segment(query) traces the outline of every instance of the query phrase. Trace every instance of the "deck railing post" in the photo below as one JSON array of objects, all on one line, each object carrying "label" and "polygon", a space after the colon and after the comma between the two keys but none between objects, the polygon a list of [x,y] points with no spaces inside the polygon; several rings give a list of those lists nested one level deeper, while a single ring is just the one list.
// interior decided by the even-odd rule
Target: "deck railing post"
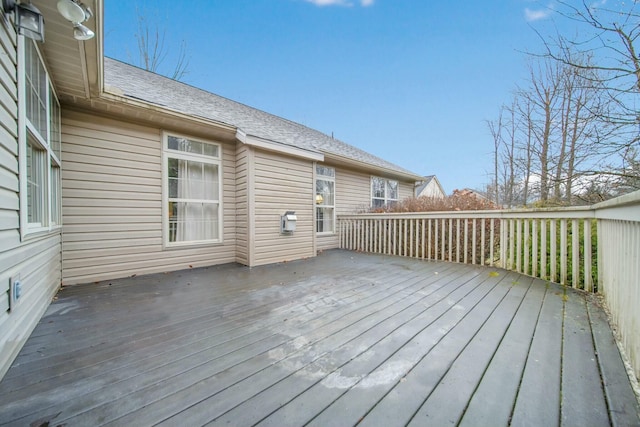
[{"label": "deck railing post", "polygon": [[571,224],[572,244],[572,287],[575,288],[579,287],[580,281],[580,260],[579,256],[580,252],[580,239],[579,222],[577,219],[573,219]]},{"label": "deck railing post", "polygon": [[556,245],[557,247],[556,233],[557,235],[556,229],[557,225],[555,220],[550,220],[550,249],[549,253],[550,261],[550,280],[554,282],[557,280],[557,268],[556,266],[557,256]]},{"label": "deck railing post", "polygon": [[593,291],[592,266],[592,235],[591,228],[592,220],[588,219],[584,219],[584,247],[583,251],[584,255],[584,277],[583,281],[585,290],[591,292]]}]

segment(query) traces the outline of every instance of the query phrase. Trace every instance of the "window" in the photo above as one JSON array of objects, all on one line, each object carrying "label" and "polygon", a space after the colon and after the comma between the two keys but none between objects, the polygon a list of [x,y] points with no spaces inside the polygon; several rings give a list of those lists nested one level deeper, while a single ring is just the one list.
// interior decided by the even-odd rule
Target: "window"
[{"label": "window", "polygon": [[335,232],[335,169],[330,167],[320,165],[316,165],[316,190],[315,194],[316,212],[316,231],[319,233],[331,233]]},{"label": "window", "polygon": [[165,134],[163,156],[163,218],[165,218],[163,225],[166,246],[177,246],[187,244],[201,244],[221,242],[222,219],[221,200],[221,176],[220,145],[177,135]]},{"label": "window", "polygon": [[398,201],[398,182],[396,181],[378,177],[371,177],[371,195],[372,199],[371,206],[374,208],[378,208],[387,206],[391,206]]},{"label": "window", "polygon": [[20,175],[21,232],[23,236],[30,233],[50,231],[62,224],[61,203],[61,138],[60,107],[42,59],[34,42],[21,36],[19,40],[19,69],[23,71],[19,75],[18,93],[19,105]]}]

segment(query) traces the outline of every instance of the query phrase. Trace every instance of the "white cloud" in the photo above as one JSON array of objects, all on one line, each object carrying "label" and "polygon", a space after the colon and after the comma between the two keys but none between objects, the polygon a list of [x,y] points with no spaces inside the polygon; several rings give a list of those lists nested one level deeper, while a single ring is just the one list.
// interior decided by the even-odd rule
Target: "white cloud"
[{"label": "white cloud", "polygon": [[373,5],[374,4],[374,0],[361,0],[361,5],[364,7],[368,7]]},{"label": "white cloud", "polygon": [[551,13],[552,12],[551,8],[544,9],[538,10],[534,10],[527,8],[524,9],[525,17],[526,21],[531,22],[536,21],[547,18]]}]

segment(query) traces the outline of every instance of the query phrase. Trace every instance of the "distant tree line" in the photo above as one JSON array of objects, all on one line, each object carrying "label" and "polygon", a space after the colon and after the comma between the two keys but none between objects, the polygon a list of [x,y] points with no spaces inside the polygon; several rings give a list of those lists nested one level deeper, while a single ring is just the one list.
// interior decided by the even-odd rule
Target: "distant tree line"
[{"label": "distant tree line", "polygon": [[563,18],[579,23],[583,30],[584,38],[570,39],[561,34],[543,38],[545,52],[530,56],[527,79],[514,92],[510,102],[500,107],[497,117],[487,122],[493,141],[493,165],[492,178],[485,190],[490,199],[501,206],[552,205],[567,205],[591,203],[640,189],[640,58],[636,49],[636,39],[640,33],[640,16],[636,11],[636,2],[613,1],[575,6],[562,2],[557,13]]}]

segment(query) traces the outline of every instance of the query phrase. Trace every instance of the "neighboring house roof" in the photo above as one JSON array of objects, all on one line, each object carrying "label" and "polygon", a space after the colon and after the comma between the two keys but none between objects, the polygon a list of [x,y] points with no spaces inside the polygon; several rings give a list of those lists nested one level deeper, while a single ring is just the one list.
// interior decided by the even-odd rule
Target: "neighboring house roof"
[{"label": "neighboring house roof", "polygon": [[423,176],[423,183],[417,187],[415,192],[416,196],[421,196],[427,187],[435,185],[439,190],[443,197],[445,196],[445,192],[436,176],[435,175]]},{"label": "neighboring house roof", "polygon": [[343,157],[347,159],[418,179],[417,174],[311,128],[248,106],[197,88],[110,58],[104,57],[104,71],[105,87],[120,90],[126,96],[152,103],[188,115],[207,119],[230,125],[251,136],[305,150]]}]

